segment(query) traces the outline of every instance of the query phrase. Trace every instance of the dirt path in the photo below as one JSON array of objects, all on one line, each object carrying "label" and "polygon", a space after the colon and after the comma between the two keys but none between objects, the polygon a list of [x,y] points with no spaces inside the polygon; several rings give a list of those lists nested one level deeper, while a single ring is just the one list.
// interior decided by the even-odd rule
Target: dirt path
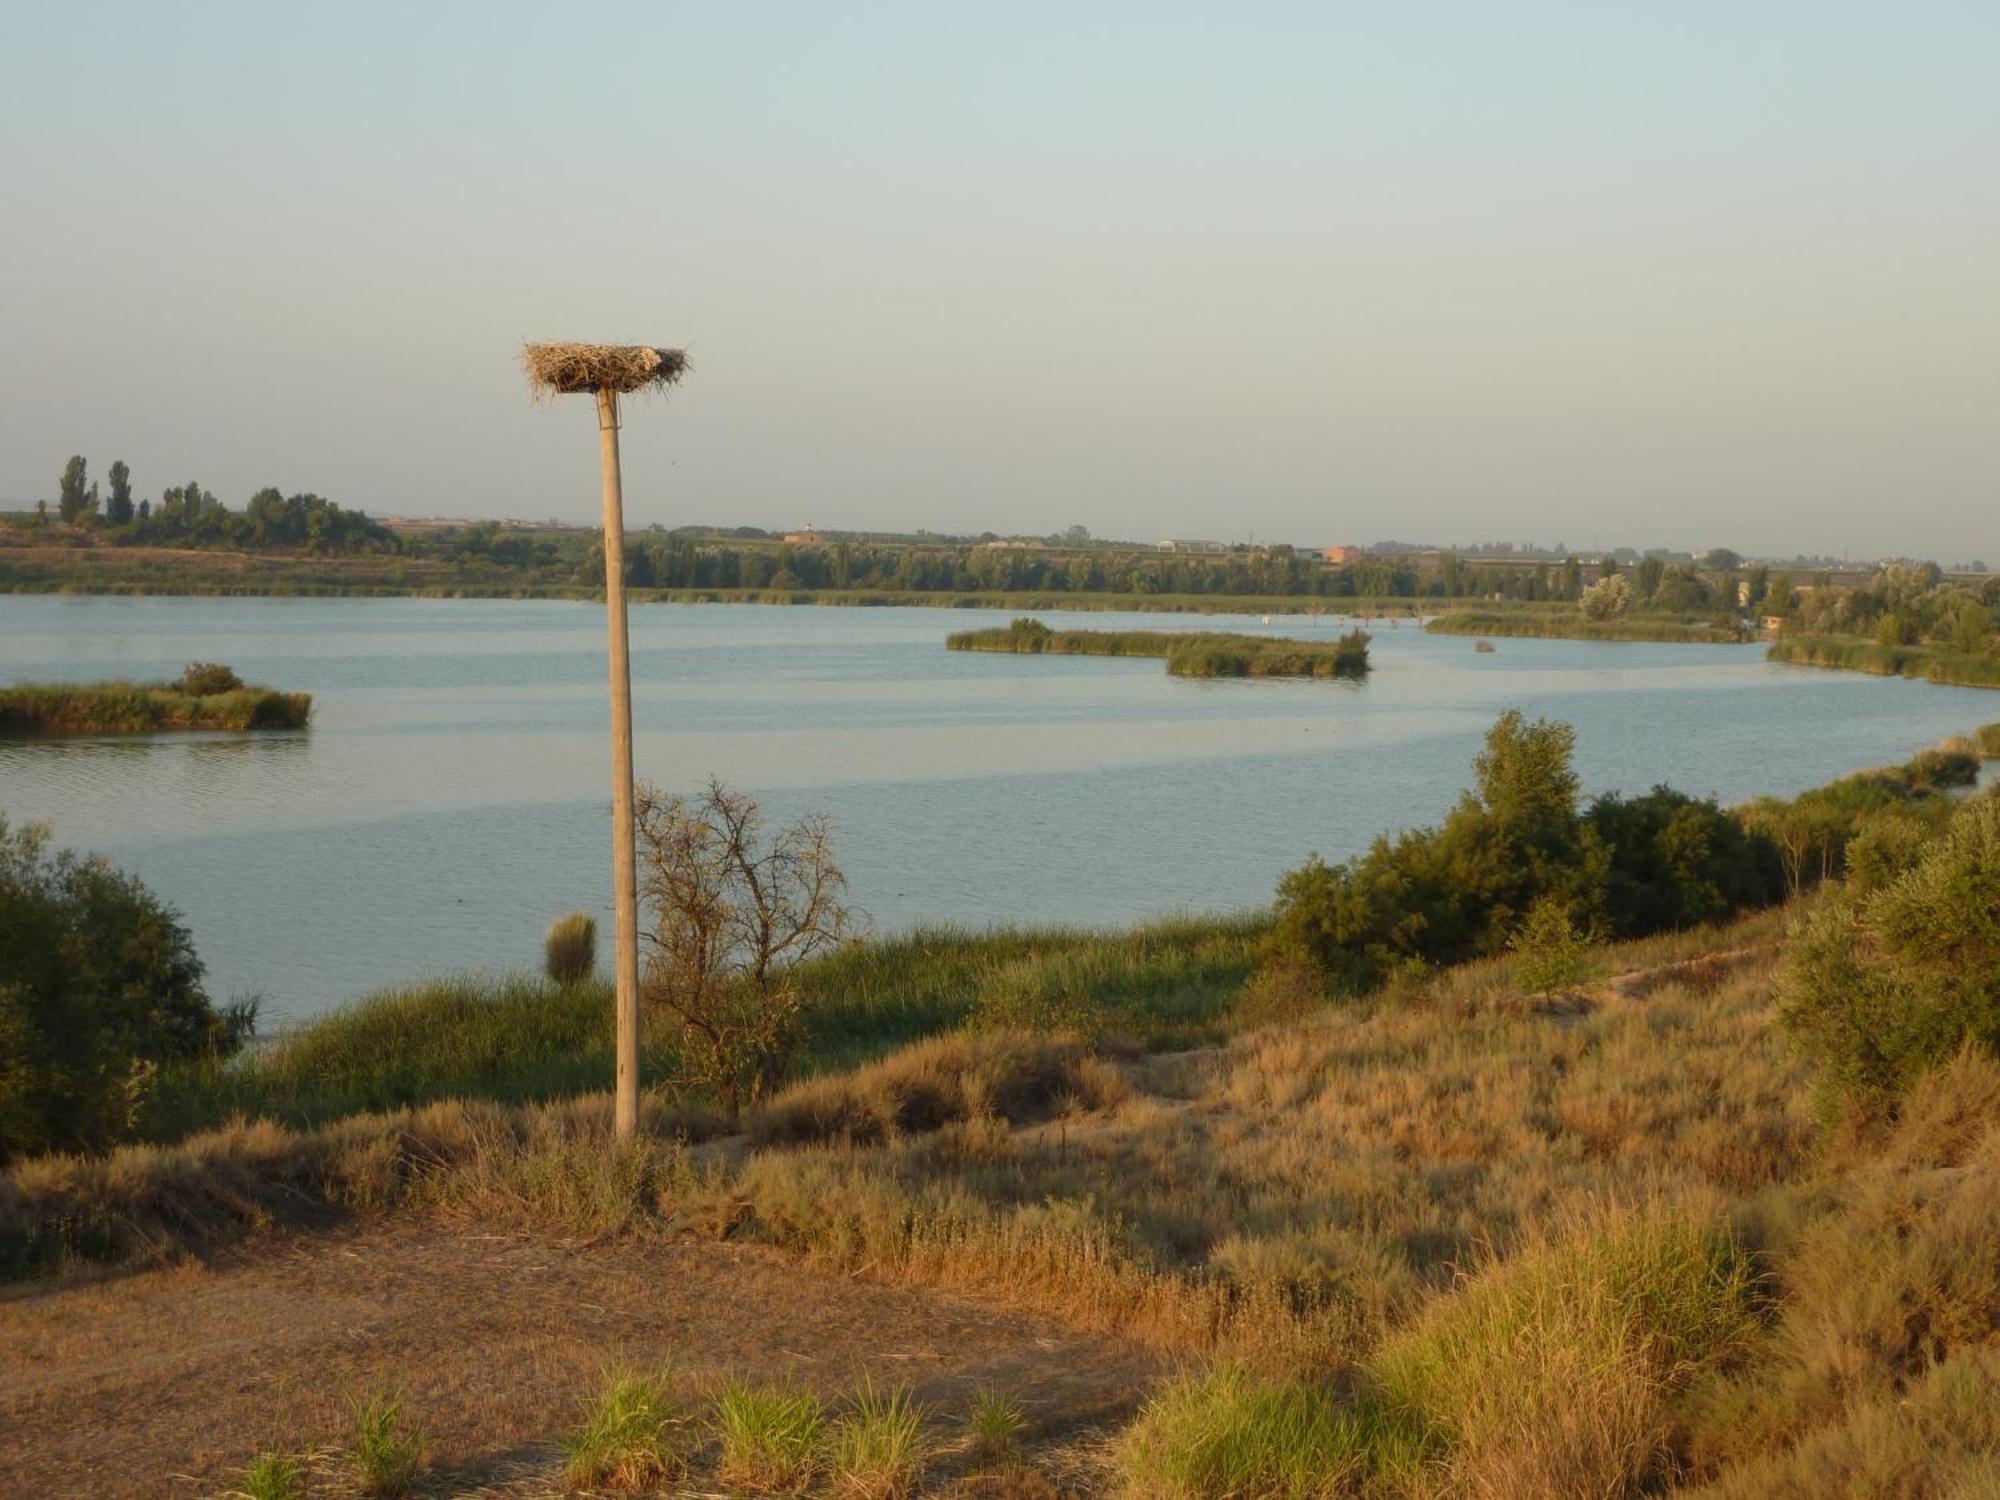
[{"label": "dirt path", "polygon": [[1153,1359],[1133,1346],[1076,1336],[957,1297],[819,1275],[764,1247],[703,1243],[571,1245],[551,1238],[403,1221],[267,1242],[200,1264],[0,1300],[0,1494],[106,1499],[213,1493],[260,1447],[330,1447],[342,1441],[354,1395],[399,1388],[434,1440],[433,1465],[464,1474],[451,1490],[551,1468],[546,1441],[575,1423],[578,1403],[610,1364],[667,1362],[692,1379],[724,1373],[793,1378],[833,1395],[867,1370],[879,1381],[910,1383],[924,1400],[953,1411],[981,1384],[1017,1393],[1047,1438],[1122,1419],[1158,1372]]}]

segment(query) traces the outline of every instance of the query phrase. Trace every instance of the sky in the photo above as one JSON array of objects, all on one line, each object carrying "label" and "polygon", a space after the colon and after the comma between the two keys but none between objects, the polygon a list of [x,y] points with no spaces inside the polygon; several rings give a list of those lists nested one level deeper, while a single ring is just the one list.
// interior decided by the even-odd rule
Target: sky
[{"label": "sky", "polygon": [[581,399],[531,407],[516,362],[523,339],[683,345],[694,367],[681,390],[627,406],[623,451],[631,523],[1042,533],[1341,542],[1526,541],[2000,560],[2000,4],[1803,3],[1129,4],[766,3],[64,4],[0,0],[0,502],[52,497],[66,455],[127,460],[142,496],[195,478],[234,507],[266,484],[385,514],[591,518],[598,499],[593,413]]}]

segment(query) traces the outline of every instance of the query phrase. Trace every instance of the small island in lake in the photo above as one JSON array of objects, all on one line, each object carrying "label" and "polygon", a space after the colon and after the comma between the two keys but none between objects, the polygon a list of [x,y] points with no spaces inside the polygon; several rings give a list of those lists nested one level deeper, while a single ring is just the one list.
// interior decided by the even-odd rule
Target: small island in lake
[{"label": "small island in lake", "polygon": [[311,713],[312,695],[248,685],[227,665],[192,662],[176,681],[156,683],[108,682],[72,684],[22,684],[0,689],[0,733],[51,734],[149,733],[166,730],[287,730],[305,728]]},{"label": "small island in lake", "polygon": [[1369,635],[1358,628],[1332,641],[1308,641],[1220,632],[1054,630],[1036,619],[1023,617],[1005,627],[955,633],[947,638],[947,649],[1038,654],[1150,657],[1165,659],[1169,674],[1194,677],[1305,677],[1362,679],[1369,673]]}]

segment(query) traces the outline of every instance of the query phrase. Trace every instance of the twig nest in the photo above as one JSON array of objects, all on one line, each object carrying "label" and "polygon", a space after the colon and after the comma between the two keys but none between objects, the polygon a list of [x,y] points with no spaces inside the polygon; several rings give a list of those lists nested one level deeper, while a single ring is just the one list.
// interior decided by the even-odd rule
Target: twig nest
[{"label": "twig nest", "polygon": [[626,393],[675,384],[689,367],[683,350],[653,347],[557,342],[524,345],[522,361],[534,396],[604,391]]}]

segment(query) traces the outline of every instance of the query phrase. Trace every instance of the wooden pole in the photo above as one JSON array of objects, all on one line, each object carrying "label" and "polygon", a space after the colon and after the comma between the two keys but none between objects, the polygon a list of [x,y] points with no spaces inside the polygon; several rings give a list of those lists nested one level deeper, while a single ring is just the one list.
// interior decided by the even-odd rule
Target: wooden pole
[{"label": "wooden pole", "polygon": [[639,1027],[633,742],[628,629],[624,579],[624,539],[617,394],[608,388],[597,392],[603,476],[604,553],[611,711],[613,868],[615,925],[616,1053],[614,1128],[618,1140],[635,1137],[638,1125]]}]

